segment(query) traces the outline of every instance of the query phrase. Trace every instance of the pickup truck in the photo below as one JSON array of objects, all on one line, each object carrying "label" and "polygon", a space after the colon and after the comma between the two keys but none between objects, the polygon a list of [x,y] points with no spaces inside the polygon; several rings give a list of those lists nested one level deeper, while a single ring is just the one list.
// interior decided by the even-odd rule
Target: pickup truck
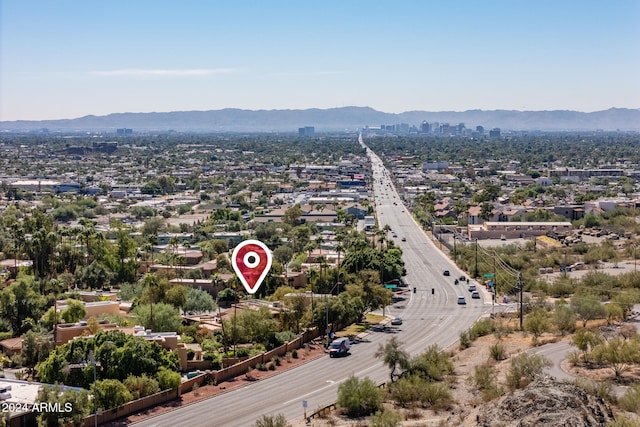
[{"label": "pickup truck", "polygon": [[350,346],[350,342],[349,338],[339,338],[332,341],[329,348],[329,357],[337,357],[346,356],[349,352]]}]

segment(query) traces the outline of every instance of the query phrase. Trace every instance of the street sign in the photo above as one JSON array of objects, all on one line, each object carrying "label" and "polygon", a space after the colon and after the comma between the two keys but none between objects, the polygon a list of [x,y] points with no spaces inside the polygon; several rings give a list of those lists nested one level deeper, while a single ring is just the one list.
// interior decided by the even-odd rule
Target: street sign
[{"label": "street sign", "polygon": [[487,273],[483,274],[483,277],[486,278],[491,278],[495,276],[495,274],[491,273]]},{"label": "street sign", "polygon": [[396,286],[398,285],[386,284],[384,285],[386,289],[389,289],[394,290],[398,287]]},{"label": "street sign", "polygon": [[302,404],[303,408],[307,409],[306,408],[308,407],[307,402],[307,400],[302,400]]}]

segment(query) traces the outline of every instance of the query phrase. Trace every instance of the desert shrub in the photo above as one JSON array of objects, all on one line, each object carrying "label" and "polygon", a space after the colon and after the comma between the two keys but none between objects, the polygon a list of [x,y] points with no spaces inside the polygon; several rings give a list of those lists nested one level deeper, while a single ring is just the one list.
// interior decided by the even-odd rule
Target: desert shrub
[{"label": "desert shrub", "polygon": [[613,390],[612,383],[605,381],[593,381],[583,378],[577,378],[574,382],[574,384],[585,390],[589,393],[597,396],[602,399],[611,403],[617,403],[618,399]]},{"label": "desert shrub", "polygon": [[619,406],[624,410],[630,412],[634,412],[640,414],[640,384],[635,384],[628,388],[624,395],[619,399]]},{"label": "desert shrub", "polygon": [[463,349],[469,348],[471,344],[471,340],[470,340],[468,331],[464,331],[460,333],[459,338],[460,344],[460,348]]},{"label": "desert shrub", "polygon": [[390,410],[382,410],[384,411],[379,411],[370,417],[370,425],[373,427],[396,427],[401,425],[402,419],[401,415],[398,412]]},{"label": "desert shrub", "polygon": [[425,382],[425,381],[416,376],[405,376],[389,384],[389,397],[399,405],[399,406],[404,407],[410,406],[419,400],[419,389]]},{"label": "desert shrub", "polygon": [[507,385],[513,389],[524,387],[542,373],[544,368],[552,366],[553,364],[549,359],[543,356],[533,354],[523,353],[512,359],[509,371],[507,375]]},{"label": "desert shrub", "polygon": [[267,371],[267,369],[268,369],[266,364],[262,363],[261,363],[257,365],[257,369],[260,371]]},{"label": "desert shrub", "polygon": [[567,356],[567,360],[568,360],[570,365],[574,367],[579,365],[581,360],[581,354],[578,350],[574,350],[570,352],[569,352]]},{"label": "desert shrub", "polygon": [[431,381],[440,381],[447,375],[453,374],[454,370],[454,366],[448,353],[444,350],[440,349],[438,345],[431,345],[426,351],[411,360],[409,370],[411,373]]},{"label": "desert shrub", "polygon": [[294,349],[293,351],[292,349],[291,356],[293,359],[297,359],[299,356],[298,357],[298,353],[297,349]]},{"label": "desert shrub", "polygon": [[471,381],[475,387],[479,390],[484,401],[489,401],[499,397],[502,393],[502,391],[498,385],[497,378],[497,374],[494,369],[487,365],[480,365],[475,367],[473,377],[472,375]]},{"label": "desert shrub", "polygon": [[632,417],[625,414],[620,414],[622,415],[617,416],[615,420],[607,423],[605,427],[636,427],[640,426],[640,422],[637,417]]},{"label": "desert shrub", "polygon": [[246,357],[250,355],[251,351],[249,348],[242,347],[237,349],[236,354],[237,357]]},{"label": "desert shrub", "polygon": [[256,427],[286,427],[289,425],[284,415],[282,414],[272,415],[264,415],[257,420],[254,425]]},{"label": "desert shrub", "polygon": [[337,403],[346,410],[348,416],[353,417],[358,417],[372,414],[382,409],[382,405],[384,397],[384,391],[378,388],[374,382],[367,377],[361,380],[354,375],[352,375],[338,387],[338,398]]},{"label": "desert shrub", "polygon": [[504,345],[500,343],[495,343],[497,344],[492,345],[489,350],[490,351],[490,355],[493,359],[497,361],[504,360],[506,357],[506,350]]},{"label": "desert shrub", "polygon": [[273,356],[271,360],[272,364],[274,364],[276,366],[280,366],[281,364],[281,358],[277,356]]},{"label": "desert shrub", "polygon": [[276,367],[274,363],[270,363],[268,366],[268,370],[273,371],[277,368]]},{"label": "desert shrub", "polygon": [[440,408],[444,407],[451,401],[451,392],[446,384],[438,382],[426,382],[419,390],[419,400],[425,407]]},{"label": "desert shrub", "polygon": [[473,341],[480,337],[485,336],[493,332],[495,328],[495,322],[491,319],[484,319],[477,322],[470,328],[469,333],[469,340]]}]

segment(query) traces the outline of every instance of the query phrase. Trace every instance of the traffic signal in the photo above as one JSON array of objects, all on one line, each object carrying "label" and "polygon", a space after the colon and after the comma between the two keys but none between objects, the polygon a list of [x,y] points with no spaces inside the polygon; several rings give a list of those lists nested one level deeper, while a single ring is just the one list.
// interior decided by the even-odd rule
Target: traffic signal
[{"label": "traffic signal", "polygon": [[435,290],[433,287],[431,290],[432,296],[435,292]]},{"label": "traffic signal", "polygon": [[415,287],[413,287],[413,293],[416,293],[417,292],[417,288]]}]

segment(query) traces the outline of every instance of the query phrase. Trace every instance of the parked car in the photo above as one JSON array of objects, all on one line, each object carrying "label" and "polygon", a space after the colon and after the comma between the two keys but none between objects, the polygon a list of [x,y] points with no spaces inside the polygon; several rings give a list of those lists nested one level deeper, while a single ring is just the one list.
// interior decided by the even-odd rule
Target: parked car
[{"label": "parked car", "polygon": [[391,325],[397,326],[398,325],[402,325],[403,322],[401,318],[400,317],[396,317],[391,321]]},{"label": "parked car", "polygon": [[461,305],[465,305],[466,304],[466,300],[465,297],[461,296],[459,296],[457,300],[457,304]]},{"label": "parked car", "polygon": [[479,292],[475,291],[473,292],[472,293],[472,298],[475,299],[480,299],[480,295]]},{"label": "parked car", "polygon": [[450,276],[450,271],[448,270],[444,270],[443,273],[444,276]]}]

